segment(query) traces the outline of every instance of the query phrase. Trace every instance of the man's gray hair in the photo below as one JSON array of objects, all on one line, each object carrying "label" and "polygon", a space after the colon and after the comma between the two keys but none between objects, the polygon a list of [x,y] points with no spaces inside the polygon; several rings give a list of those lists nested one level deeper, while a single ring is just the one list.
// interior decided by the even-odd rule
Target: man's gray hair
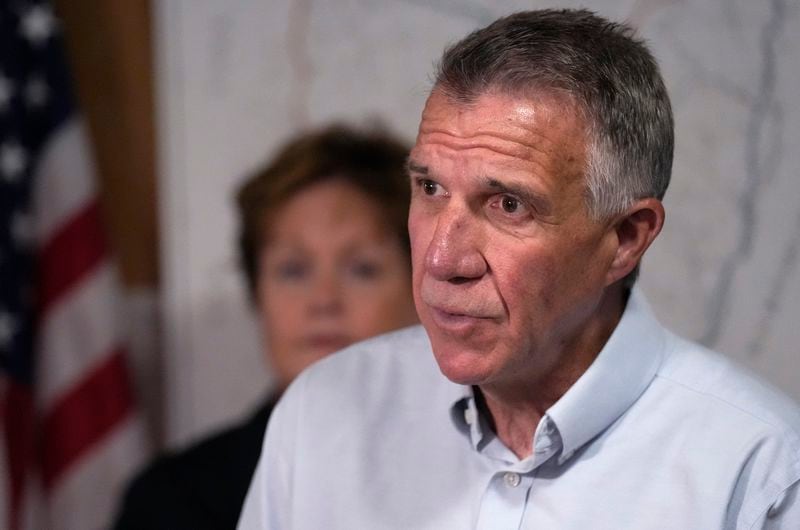
[{"label": "man's gray hair", "polygon": [[586,10],[541,10],[517,13],[500,19],[468,36],[445,51],[439,65],[434,86],[455,101],[469,104],[488,91],[497,89],[515,95],[533,95],[537,92],[565,94],[576,104],[587,127],[586,199],[590,214],[597,220],[622,212],[637,199],[647,197],[662,198],[669,184],[674,144],[673,121],[669,99],[656,62],[644,43],[636,38],[632,29],[625,25],[608,21]]}]

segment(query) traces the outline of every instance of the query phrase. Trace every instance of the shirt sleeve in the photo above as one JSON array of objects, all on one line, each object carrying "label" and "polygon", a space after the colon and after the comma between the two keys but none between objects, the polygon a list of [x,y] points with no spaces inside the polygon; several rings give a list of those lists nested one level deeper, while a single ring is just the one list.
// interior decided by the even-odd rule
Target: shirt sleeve
[{"label": "shirt sleeve", "polygon": [[781,493],[776,500],[752,527],[753,530],[787,530],[800,529],[800,481],[797,481]]},{"label": "shirt sleeve", "polygon": [[299,419],[298,405],[302,376],[292,384],[276,406],[269,420],[258,464],[249,488],[237,526],[238,530],[278,530],[291,528],[290,512],[293,492],[292,478],[294,465],[294,440]]}]

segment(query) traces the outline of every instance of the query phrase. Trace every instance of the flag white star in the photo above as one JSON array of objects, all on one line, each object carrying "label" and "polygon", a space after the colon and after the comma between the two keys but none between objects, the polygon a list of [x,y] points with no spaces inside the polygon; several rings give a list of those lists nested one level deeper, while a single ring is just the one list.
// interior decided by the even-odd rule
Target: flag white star
[{"label": "flag white star", "polygon": [[36,108],[42,107],[47,103],[49,96],[49,89],[45,81],[41,77],[37,76],[31,78],[27,83],[25,87],[25,99],[29,106]]},{"label": "flag white star", "polygon": [[24,149],[16,142],[9,142],[0,145],[0,171],[7,181],[14,182],[24,170],[27,164],[27,155]]},{"label": "flag white star", "polygon": [[21,31],[22,35],[35,45],[40,45],[44,44],[54,31],[56,24],[56,20],[50,8],[46,6],[39,5],[29,8],[22,17],[21,26]]},{"label": "flag white star", "polygon": [[0,112],[5,111],[8,107],[12,98],[14,90],[14,86],[10,79],[6,77],[0,72]]},{"label": "flag white star", "polygon": [[0,172],[7,182],[15,182],[24,170],[28,162],[25,150],[17,142],[8,142],[0,145]]},{"label": "flag white star", "polygon": [[9,348],[11,341],[17,330],[17,324],[11,314],[5,311],[0,311],[0,348],[5,350]]}]

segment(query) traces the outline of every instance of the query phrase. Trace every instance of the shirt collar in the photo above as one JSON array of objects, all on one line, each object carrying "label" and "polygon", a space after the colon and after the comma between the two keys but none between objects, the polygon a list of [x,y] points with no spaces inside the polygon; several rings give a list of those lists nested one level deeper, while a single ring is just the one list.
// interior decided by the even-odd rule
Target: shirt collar
[{"label": "shirt collar", "polygon": [[[617,419],[635,402],[652,380],[662,360],[665,339],[664,330],[656,320],[643,295],[638,288],[633,288],[622,318],[594,362],[563,396],[548,410],[545,416],[554,425],[561,443],[560,464],[567,459],[578,449],[601,432]],[[483,436],[476,414],[473,391],[470,386],[452,384],[451,419],[459,430],[470,437],[473,447],[477,448]]]},{"label": "shirt collar", "polygon": [[653,379],[662,361],[665,341],[665,332],[653,315],[649,306],[640,290],[635,288],[632,292],[620,321],[598,356],[586,371],[547,412],[559,431],[563,445],[559,464],[569,458],[575,451],[604,430],[632,406]]},{"label": "shirt collar", "polygon": [[453,391],[450,411],[451,419],[458,430],[470,437],[473,448],[477,448],[482,436],[477,409],[475,405],[474,394],[471,386],[453,384]]}]

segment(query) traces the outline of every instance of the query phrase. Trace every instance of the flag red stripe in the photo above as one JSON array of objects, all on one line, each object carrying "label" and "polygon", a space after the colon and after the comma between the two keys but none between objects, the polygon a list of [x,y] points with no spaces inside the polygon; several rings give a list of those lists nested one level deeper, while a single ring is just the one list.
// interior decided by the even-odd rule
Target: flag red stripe
[{"label": "flag red stripe", "polygon": [[109,353],[100,365],[88,372],[85,378],[50,410],[46,413],[42,428],[42,478],[45,491],[50,491],[67,469],[78,460],[133,412],[133,404],[131,388],[124,359],[125,353],[121,347]]},{"label": "flag red stripe", "polygon": [[43,246],[39,258],[39,282],[40,310],[42,315],[83,277],[102,261],[107,250],[104,234],[102,228],[99,206],[97,200],[92,200],[63,225]]},{"label": "flag red stripe", "polygon": [[10,379],[6,385],[3,407],[3,416],[8,474],[10,491],[9,508],[9,519],[6,527],[13,530],[19,529],[23,497],[27,478],[33,462],[34,434],[33,415],[33,396],[29,388]]}]

